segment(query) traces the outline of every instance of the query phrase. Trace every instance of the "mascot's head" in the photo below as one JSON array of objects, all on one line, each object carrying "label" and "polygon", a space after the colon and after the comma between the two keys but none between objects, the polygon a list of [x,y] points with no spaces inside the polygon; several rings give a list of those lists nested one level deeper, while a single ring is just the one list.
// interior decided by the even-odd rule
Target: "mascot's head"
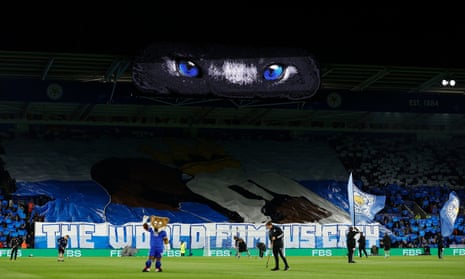
[{"label": "mascot's head", "polygon": [[169,219],[168,217],[164,217],[156,216],[152,215],[150,218],[150,222],[154,229],[158,231],[160,229],[164,227],[169,223]]}]

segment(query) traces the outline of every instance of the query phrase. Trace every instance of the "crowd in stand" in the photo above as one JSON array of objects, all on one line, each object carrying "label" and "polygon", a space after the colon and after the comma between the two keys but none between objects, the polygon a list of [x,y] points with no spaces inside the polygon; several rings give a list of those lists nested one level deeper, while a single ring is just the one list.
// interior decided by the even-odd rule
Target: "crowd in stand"
[{"label": "crowd in stand", "polygon": [[4,162],[0,156],[0,248],[11,248],[13,238],[19,238],[22,248],[34,247],[34,232],[33,223],[44,219],[40,216],[35,212],[35,206],[32,199],[28,202],[13,200],[10,194],[15,192],[16,186],[15,180],[11,178],[8,172],[4,167]]},{"label": "crowd in stand", "polygon": [[[465,153],[458,150],[465,150],[465,142],[463,137],[453,137],[445,139],[418,139],[414,136],[398,135],[372,135],[362,136],[358,135],[339,137],[332,137],[330,141],[347,170],[349,168],[360,181],[362,191],[373,194],[386,196],[386,204],[384,209],[376,216],[376,220],[388,229],[392,242],[392,247],[407,248],[428,247],[437,247],[436,235],[440,230],[439,211],[447,200],[449,194],[452,190],[456,191],[459,197],[465,197]],[[461,205],[452,236],[445,238],[446,246],[450,245],[465,244],[465,224],[464,220],[465,210]]]},{"label": "crowd in stand", "polygon": [[[385,226],[392,240],[392,247],[407,248],[426,247],[437,247],[436,236],[440,230],[439,211],[448,197],[450,191],[455,190],[461,198],[465,197],[465,154],[456,150],[465,150],[465,140],[461,138],[453,138],[447,139],[447,144],[433,140],[421,141],[412,136],[398,136],[394,135],[376,136],[344,135],[342,136],[329,136],[329,142],[334,148],[345,168],[352,171],[362,190],[368,193],[386,196],[386,207],[375,217],[377,221]],[[29,248],[34,246],[33,223],[44,218],[34,213],[34,201],[11,201],[9,194],[15,192],[15,182],[4,168],[4,164],[0,156],[0,198],[1,204],[0,227],[0,245],[8,247],[12,236],[19,235]],[[465,245],[465,211],[462,205],[454,229],[453,235],[446,238],[446,247],[450,245]]]},{"label": "crowd in stand", "polygon": [[[447,187],[431,187],[433,186],[418,187],[413,191],[408,191],[394,184],[387,187],[386,195],[387,199],[385,208],[381,213],[376,216],[376,220],[382,224],[392,232],[391,238],[393,239],[392,247],[406,247],[410,248],[425,247],[437,247],[436,235],[441,231],[439,212],[447,199],[451,190]],[[455,223],[453,234],[445,239],[447,245],[452,245],[465,244],[464,215],[464,211],[462,206]],[[464,189],[456,189],[457,194],[461,197],[465,196]]]}]

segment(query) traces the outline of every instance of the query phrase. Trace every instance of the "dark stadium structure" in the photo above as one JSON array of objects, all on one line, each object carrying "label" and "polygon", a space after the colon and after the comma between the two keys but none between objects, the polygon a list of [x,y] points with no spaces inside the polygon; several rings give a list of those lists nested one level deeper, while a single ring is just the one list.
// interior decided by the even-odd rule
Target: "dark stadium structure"
[{"label": "dark stadium structure", "polygon": [[[123,9],[111,8],[106,9],[77,7],[76,13],[63,11],[47,18],[41,13],[22,13],[29,21],[40,24],[40,30],[30,28],[30,24],[20,24],[7,15],[1,19],[7,27],[2,32],[2,45],[0,49],[0,75],[1,81],[0,112],[3,123],[29,123],[77,125],[107,125],[153,127],[176,127],[260,130],[282,130],[300,133],[307,131],[339,131],[463,133],[464,121],[465,66],[463,56],[464,43],[460,36],[464,23],[451,11],[440,13],[434,8],[383,7],[379,8],[353,7],[348,9],[288,7],[284,5],[276,9],[255,10],[238,4],[226,10],[182,9],[172,7],[176,12],[175,21],[163,14],[171,5],[145,10],[137,5],[129,5]],[[132,68],[134,59],[149,45],[157,42],[219,44],[230,46],[295,47],[306,49],[319,62],[321,85],[314,97],[299,101],[251,99],[203,98],[172,97],[140,92],[132,85]],[[442,80],[453,80],[456,86],[442,85]]]}]

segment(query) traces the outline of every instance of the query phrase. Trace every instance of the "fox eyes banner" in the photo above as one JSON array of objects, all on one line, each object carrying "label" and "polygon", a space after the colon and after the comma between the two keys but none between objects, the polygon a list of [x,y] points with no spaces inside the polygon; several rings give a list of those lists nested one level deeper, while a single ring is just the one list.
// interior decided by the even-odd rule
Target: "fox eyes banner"
[{"label": "fox eyes banner", "polygon": [[140,91],[157,95],[166,95],[198,97],[213,96],[229,98],[240,98],[249,99],[253,98],[304,99],[313,96],[320,87],[320,74],[318,66],[313,57],[306,50],[291,48],[232,47],[221,45],[211,45],[169,44],[151,44],[136,58],[133,64],[133,82]]}]

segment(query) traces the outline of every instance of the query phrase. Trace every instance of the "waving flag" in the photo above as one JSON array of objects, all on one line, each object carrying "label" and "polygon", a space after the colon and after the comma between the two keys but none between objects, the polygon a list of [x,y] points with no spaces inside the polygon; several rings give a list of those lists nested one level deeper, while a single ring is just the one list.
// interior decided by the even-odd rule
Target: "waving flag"
[{"label": "waving flag", "polygon": [[458,214],[459,208],[459,201],[458,197],[454,191],[449,194],[449,198],[440,211],[441,233],[443,237],[446,237],[451,235],[453,231],[454,227],[454,224]]},{"label": "waving flag", "polygon": [[349,209],[350,219],[351,217],[352,225],[354,226],[356,225],[355,220],[355,214],[354,209],[355,211],[354,204],[354,186],[353,182],[352,173],[350,173],[348,184],[348,193]]},{"label": "waving flag", "polygon": [[376,214],[377,213],[384,208],[385,204],[386,196],[378,196],[366,193],[362,191],[355,186],[353,182],[352,172],[349,177],[348,186],[348,196],[350,217],[352,221],[352,226],[362,222],[368,223],[372,222]]}]

